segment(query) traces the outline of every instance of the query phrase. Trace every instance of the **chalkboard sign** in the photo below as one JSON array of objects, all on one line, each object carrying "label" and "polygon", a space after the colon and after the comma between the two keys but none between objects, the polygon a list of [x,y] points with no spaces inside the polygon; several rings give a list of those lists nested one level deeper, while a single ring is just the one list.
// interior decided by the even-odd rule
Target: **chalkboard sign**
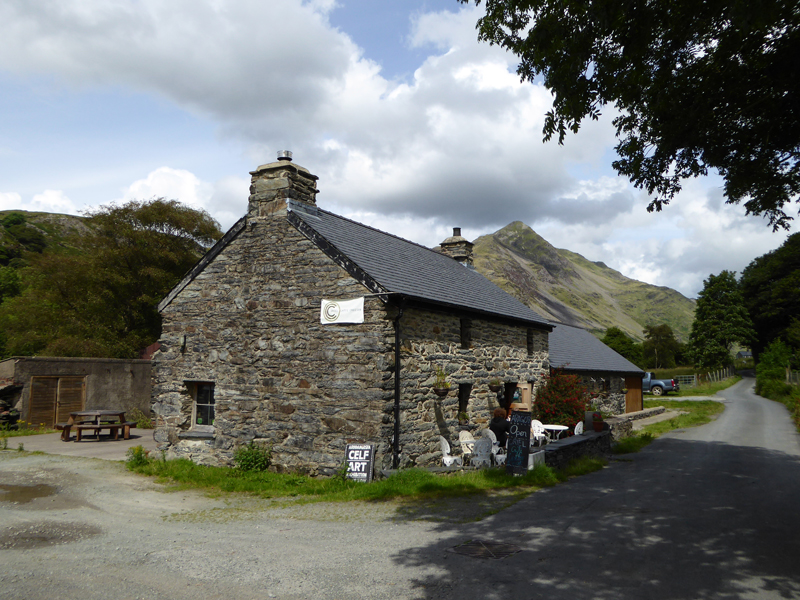
[{"label": "chalkboard sign", "polygon": [[510,429],[508,435],[506,465],[506,470],[508,474],[523,474],[527,473],[528,467],[528,458],[530,446],[531,413],[524,411],[512,411],[510,418]]},{"label": "chalkboard sign", "polygon": [[373,444],[348,444],[346,447],[345,459],[347,466],[347,478],[354,480],[368,483],[372,480],[375,455]]}]

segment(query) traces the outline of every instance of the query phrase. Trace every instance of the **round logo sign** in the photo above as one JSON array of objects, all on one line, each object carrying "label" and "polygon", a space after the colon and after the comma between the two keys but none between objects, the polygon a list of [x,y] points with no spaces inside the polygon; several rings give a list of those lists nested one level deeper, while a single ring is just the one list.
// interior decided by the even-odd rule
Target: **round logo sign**
[{"label": "round logo sign", "polygon": [[340,314],[341,310],[339,304],[335,302],[328,302],[323,311],[323,315],[326,321],[332,322],[337,320]]}]

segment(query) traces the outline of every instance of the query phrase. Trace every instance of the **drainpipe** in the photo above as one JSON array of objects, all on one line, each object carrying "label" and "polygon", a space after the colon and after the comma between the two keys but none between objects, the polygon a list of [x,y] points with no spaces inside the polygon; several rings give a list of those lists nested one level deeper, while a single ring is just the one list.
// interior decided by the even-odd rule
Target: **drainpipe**
[{"label": "drainpipe", "polygon": [[400,320],[403,314],[403,306],[402,301],[398,305],[398,314],[394,320],[395,338],[395,366],[394,389],[394,425],[393,448],[393,469],[399,468],[399,464],[400,444],[399,440],[400,434],[400,382],[401,366],[400,343]]}]

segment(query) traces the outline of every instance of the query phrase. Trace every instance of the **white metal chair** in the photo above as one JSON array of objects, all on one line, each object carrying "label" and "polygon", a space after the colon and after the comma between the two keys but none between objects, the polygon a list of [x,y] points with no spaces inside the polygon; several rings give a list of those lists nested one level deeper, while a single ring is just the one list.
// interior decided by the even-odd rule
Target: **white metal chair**
[{"label": "white metal chair", "polygon": [[535,445],[540,446],[547,443],[547,437],[546,432],[543,425],[540,420],[533,419],[531,422],[531,445]]},{"label": "white metal chair", "polygon": [[486,437],[483,437],[475,441],[471,458],[471,465],[479,468],[482,467],[490,467],[492,460],[492,443],[490,438]]},{"label": "white metal chair", "polygon": [[574,429],[574,433],[577,437],[577,435],[582,435],[584,431],[584,425],[583,421],[579,421],[576,425]]},{"label": "white metal chair", "polygon": [[441,447],[443,464],[446,468],[455,465],[463,467],[462,458],[457,456],[450,456],[450,446],[447,440],[443,436],[439,436],[440,444]]},{"label": "white metal chair", "polygon": [[474,446],[475,440],[472,434],[468,431],[461,431],[459,434],[459,442],[461,446],[462,455],[465,461],[472,455]]},{"label": "white metal chair", "polygon": [[505,464],[505,455],[506,453],[505,448],[500,446],[495,434],[491,429],[484,429],[481,433],[483,437],[490,439],[492,444],[491,449],[491,454],[495,464]]}]

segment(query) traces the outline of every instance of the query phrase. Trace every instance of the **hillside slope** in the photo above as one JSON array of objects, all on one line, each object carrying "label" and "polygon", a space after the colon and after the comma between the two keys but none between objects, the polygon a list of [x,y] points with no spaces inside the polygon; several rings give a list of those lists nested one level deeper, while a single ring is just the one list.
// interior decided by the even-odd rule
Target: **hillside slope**
[{"label": "hillside slope", "polygon": [[630,279],[600,262],[591,262],[579,254],[566,250],[556,249],[524,223],[517,221],[490,235],[475,239],[474,262],[477,270],[496,284],[525,303],[542,316],[571,325],[585,328],[600,336],[611,326],[616,326],[638,341],[643,339],[643,326],[668,323],[681,341],[687,341],[694,315],[695,302],[667,287],[656,286]]}]

